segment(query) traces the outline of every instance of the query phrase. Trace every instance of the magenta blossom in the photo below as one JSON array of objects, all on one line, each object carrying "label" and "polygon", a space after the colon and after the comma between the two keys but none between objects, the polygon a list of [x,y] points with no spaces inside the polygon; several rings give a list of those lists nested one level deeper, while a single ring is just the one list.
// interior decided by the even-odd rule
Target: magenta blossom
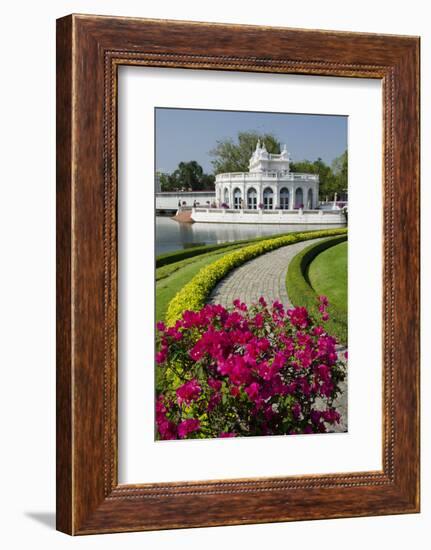
[{"label": "magenta blossom", "polygon": [[181,439],[182,439],[186,438],[188,434],[198,431],[200,428],[200,421],[197,419],[186,419],[179,423],[178,428],[178,434]]},{"label": "magenta blossom", "polygon": [[251,401],[255,401],[258,395],[260,387],[258,383],[254,382],[247,387],[246,387],[244,391],[248,396]]},{"label": "magenta blossom", "polygon": [[328,298],[326,296],[322,295],[318,297],[320,304],[325,307],[328,307]]},{"label": "magenta blossom", "polygon": [[201,392],[201,387],[195,378],[181,385],[176,391],[177,399],[179,406],[183,403],[189,405],[190,403],[198,398]]},{"label": "magenta blossom", "polygon": [[167,358],[168,354],[168,348],[166,347],[162,347],[160,351],[156,353],[155,359],[156,359],[157,364],[161,364],[164,363]]},{"label": "magenta blossom", "polygon": [[308,327],[309,321],[307,309],[304,307],[297,307],[288,310],[287,313],[293,325],[299,328],[304,329]]}]

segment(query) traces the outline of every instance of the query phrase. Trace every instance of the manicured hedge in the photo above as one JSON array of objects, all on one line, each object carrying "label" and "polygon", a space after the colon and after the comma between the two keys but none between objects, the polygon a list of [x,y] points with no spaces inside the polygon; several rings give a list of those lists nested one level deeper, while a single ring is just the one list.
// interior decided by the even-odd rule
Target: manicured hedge
[{"label": "manicured hedge", "polygon": [[185,310],[192,310],[196,311],[202,308],[211,292],[218,282],[233,269],[252,259],[265,253],[287,245],[306,240],[322,237],[344,235],[348,232],[346,228],[329,230],[294,233],[279,237],[267,239],[254,244],[249,245],[229,253],[199,271],[175,296],[169,304],[166,316],[166,321],[168,325],[173,325],[181,316]]},{"label": "manicured hedge", "polygon": [[[210,252],[236,245],[242,245],[251,244],[267,240],[273,237],[264,236],[251,239],[241,240],[217,244],[196,246],[162,254],[156,257],[156,266],[157,268],[189,258]],[[279,237],[289,236],[293,234],[293,233],[280,234]],[[316,233],[319,231],[317,230],[311,232]]]},{"label": "manicured hedge", "polygon": [[[289,265],[286,280],[287,294],[294,305],[306,307],[313,316],[318,315],[316,293],[310,284],[307,276],[308,266],[320,253],[329,248],[347,240],[347,234],[340,237],[328,239],[312,245],[306,248],[295,256]],[[330,304],[328,311],[330,318],[326,325],[328,332],[337,338],[340,343],[347,344],[347,315],[339,310],[334,306]]]}]

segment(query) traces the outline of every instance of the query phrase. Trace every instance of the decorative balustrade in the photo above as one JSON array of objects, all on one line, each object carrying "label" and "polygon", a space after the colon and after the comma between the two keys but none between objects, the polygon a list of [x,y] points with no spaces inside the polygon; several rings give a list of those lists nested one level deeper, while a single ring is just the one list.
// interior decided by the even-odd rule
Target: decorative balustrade
[{"label": "decorative balustrade", "polygon": [[241,172],[234,172],[232,173],[224,173],[216,175],[216,182],[233,181],[231,180],[240,181],[253,181],[268,180],[297,181],[318,181],[318,174],[312,174],[292,172],[267,172],[259,173],[247,172],[249,173]]},{"label": "decorative balustrade", "polygon": [[242,223],[297,224],[335,224],[344,225],[346,222],[346,217],[342,211],[338,210],[333,210],[329,211],[301,209],[289,210],[276,209],[272,210],[256,209],[208,208],[198,208],[192,208],[192,220],[196,222],[237,223]]}]

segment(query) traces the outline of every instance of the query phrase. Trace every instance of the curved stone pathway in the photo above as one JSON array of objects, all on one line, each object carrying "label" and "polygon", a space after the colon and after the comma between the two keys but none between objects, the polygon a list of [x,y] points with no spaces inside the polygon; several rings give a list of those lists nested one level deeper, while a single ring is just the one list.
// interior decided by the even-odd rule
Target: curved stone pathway
[{"label": "curved stone pathway", "polygon": [[[305,248],[324,239],[320,238],[300,242],[282,247],[273,251],[269,252],[249,261],[235,269],[218,284],[210,295],[209,302],[221,304],[226,307],[232,306],[232,301],[238,298],[247,304],[257,302],[260,296],[264,296],[268,303],[278,300],[286,306],[292,306],[286,291],[286,278],[288,266],[294,257]],[[334,432],[347,432],[347,380],[340,384],[341,393],[334,402],[334,406],[341,412],[341,422],[330,430]],[[340,346],[337,351],[341,359],[344,359],[343,355],[346,348]]]},{"label": "curved stone pathway", "polygon": [[288,297],[286,289],[286,277],[288,266],[292,259],[305,248],[324,239],[320,238],[300,242],[285,246],[257,257],[236,268],[217,285],[211,294],[209,299],[210,303],[217,303],[226,307],[231,306],[234,299],[238,298],[247,304],[257,302],[260,296],[264,296],[268,303],[278,300],[285,305],[292,305]]}]

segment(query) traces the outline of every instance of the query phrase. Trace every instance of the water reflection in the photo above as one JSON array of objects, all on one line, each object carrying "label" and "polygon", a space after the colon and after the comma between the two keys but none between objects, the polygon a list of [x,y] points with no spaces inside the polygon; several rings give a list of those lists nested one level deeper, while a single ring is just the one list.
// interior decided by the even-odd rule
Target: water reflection
[{"label": "water reflection", "polygon": [[156,217],[156,255],[202,244],[214,244],[263,236],[300,231],[326,229],[341,227],[344,225],[287,225],[229,224],[203,223],[180,223],[168,217]]}]

